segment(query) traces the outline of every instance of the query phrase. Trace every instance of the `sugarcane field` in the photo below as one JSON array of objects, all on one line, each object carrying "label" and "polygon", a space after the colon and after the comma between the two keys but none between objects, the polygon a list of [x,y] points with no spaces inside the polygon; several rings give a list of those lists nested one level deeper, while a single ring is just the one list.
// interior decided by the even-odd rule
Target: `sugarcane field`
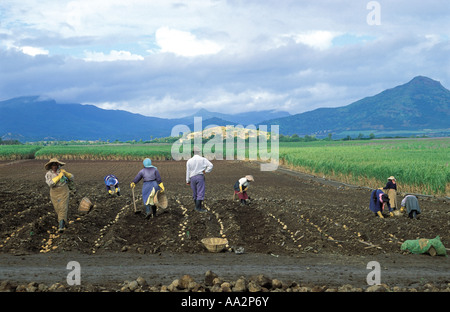
[{"label": "sugarcane field", "polygon": [[[166,207],[155,205],[154,215],[147,216],[143,201],[142,180],[132,189],[131,183],[143,166],[142,160],[64,160],[64,169],[74,177],[69,196],[69,205],[65,229],[61,232],[45,179],[47,159],[0,160],[0,291],[47,292],[53,291],[78,292],[118,291],[177,292],[364,292],[369,291],[410,292],[421,291],[442,292],[450,290],[450,265],[447,255],[450,244],[450,208],[448,196],[417,196],[421,213],[412,218],[399,207],[405,193],[398,191],[395,214],[385,210],[383,219],[369,209],[373,188],[348,184],[294,170],[280,164],[277,170],[261,171],[259,161],[211,160],[214,169],[205,174],[205,194],[201,211],[197,210],[190,186],[186,184],[186,160],[153,160],[152,165],[158,169],[164,188]],[[431,248],[425,253],[415,253],[402,247],[406,241],[417,240],[423,242],[438,239],[444,248]],[[247,193],[249,198],[241,202],[232,186],[245,175],[253,178]],[[103,178],[112,173],[119,181],[118,192],[108,192]],[[203,242],[209,238],[218,239],[221,244],[217,250],[209,250]],[[78,283],[70,279],[78,264]]]}]

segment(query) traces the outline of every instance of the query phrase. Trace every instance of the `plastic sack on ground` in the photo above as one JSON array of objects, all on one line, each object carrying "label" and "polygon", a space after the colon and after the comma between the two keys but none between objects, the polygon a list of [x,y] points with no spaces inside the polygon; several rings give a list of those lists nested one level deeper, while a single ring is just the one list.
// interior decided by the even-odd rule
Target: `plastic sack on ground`
[{"label": "plastic sack on ground", "polygon": [[424,239],[410,240],[406,240],[401,246],[401,250],[406,250],[412,253],[416,254],[420,254],[427,253],[430,248],[432,247],[436,250],[436,254],[439,255],[443,256],[447,256],[446,249],[442,242],[441,241],[439,236],[435,237],[437,238],[431,239]]}]

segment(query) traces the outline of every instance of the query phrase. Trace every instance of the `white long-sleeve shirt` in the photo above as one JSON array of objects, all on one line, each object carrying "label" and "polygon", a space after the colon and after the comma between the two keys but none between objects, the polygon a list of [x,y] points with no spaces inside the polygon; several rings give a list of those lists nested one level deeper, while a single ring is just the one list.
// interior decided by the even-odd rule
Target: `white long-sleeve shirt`
[{"label": "white long-sleeve shirt", "polygon": [[204,170],[207,173],[211,172],[213,168],[213,164],[207,159],[199,155],[195,155],[187,161],[186,166],[186,183],[190,183],[191,176],[192,177],[203,173]]},{"label": "white long-sleeve shirt", "polygon": [[250,182],[244,177],[238,180],[239,181],[239,185],[242,186],[242,190],[243,189],[247,188],[250,184]]}]

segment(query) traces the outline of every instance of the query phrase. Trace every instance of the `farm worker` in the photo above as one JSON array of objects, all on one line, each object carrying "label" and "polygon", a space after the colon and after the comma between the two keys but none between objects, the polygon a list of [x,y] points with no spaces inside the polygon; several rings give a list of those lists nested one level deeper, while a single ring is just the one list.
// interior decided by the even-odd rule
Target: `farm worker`
[{"label": "farm worker", "polygon": [[112,195],[116,192],[118,196],[120,196],[119,179],[114,175],[111,174],[104,177],[104,181],[106,186],[106,188],[109,194]]},{"label": "farm worker", "polygon": [[145,218],[155,217],[157,208],[154,202],[154,197],[158,191],[164,192],[164,186],[158,169],[154,166],[149,158],[145,158],[143,162],[144,168],[141,169],[133,180],[130,186],[134,188],[136,183],[143,179],[142,193],[145,210]]},{"label": "farm worker", "polygon": [[394,210],[397,209],[397,187],[396,180],[394,176],[390,176],[386,185],[383,190],[388,196],[390,200],[390,205]]},{"label": "farm worker", "polygon": [[382,189],[377,189],[372,191],[370,201],[370,210],[372,211],[381,218],[384,218],[382,213],[384,210],[386,206],[387,206],[390,213],[390,216],[393,216],[393,209],[390,207],[388,195],[383,192]]},{"label": "farm worker", "polygon": [[67,221],[69,202],[69,190],[68,183],[74,180],[74,175],[60,168],[66,164],[62,162],[55,158],[51,158],[45,166],[46,172],[45,177],[46,182],[50,188],[50,197],[56,213],[57,215],[59,226],[59,232],[63,232],[66,227]]},{"label": "farm worker", "polygon": [[205,173],[211,172],[213,168],[213,164],[207,159],[201,156],[201,150],[195,146],[194,149],[193,157],[188,160],[186,164],[186,182],[191,188],[193,193],[193,197],[195,205],[195,210],[201,212],[206,212],[206,210],[202,208],[202,204],[204,200],[206,187],[205,182]]},{"label": "farm worker", "polygon": [[407,212],[410,218],[416,218],[416,215],[421,213],[421,211],[417,197],[413,195],[406,195],[401,202],[401,209],[399,209],[403,212],[406,207],[406,212]]},{"label": "farm worker", "polygon": [[242,205],[246,205],[246,204],[249,199],[247,192],[249,185],[250,187],[250,182],[254,182],[254,179],[252,175],[246,175],[246,176],[238,180],[234,185],[234,192],[235,196],[237,194],[240,200],[241,204]]}]

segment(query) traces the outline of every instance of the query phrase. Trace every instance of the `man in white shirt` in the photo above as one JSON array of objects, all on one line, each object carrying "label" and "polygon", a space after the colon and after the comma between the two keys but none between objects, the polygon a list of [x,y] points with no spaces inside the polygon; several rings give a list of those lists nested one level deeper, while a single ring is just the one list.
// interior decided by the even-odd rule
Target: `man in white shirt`
[{"label": "man in white shirt", "polygon": [[204,199],[205,195],[205,173],[211,172],[213,168],[213,164],[207,159],[201,156],[201,151],[198,147],[194,147],[194,156],[187,161],[186,166],[186,184],[190,185],[193,193],[193,197],[195,204],[195,210],[202,212],[206,212],[206,210],[202,208],[202,203]]}]

